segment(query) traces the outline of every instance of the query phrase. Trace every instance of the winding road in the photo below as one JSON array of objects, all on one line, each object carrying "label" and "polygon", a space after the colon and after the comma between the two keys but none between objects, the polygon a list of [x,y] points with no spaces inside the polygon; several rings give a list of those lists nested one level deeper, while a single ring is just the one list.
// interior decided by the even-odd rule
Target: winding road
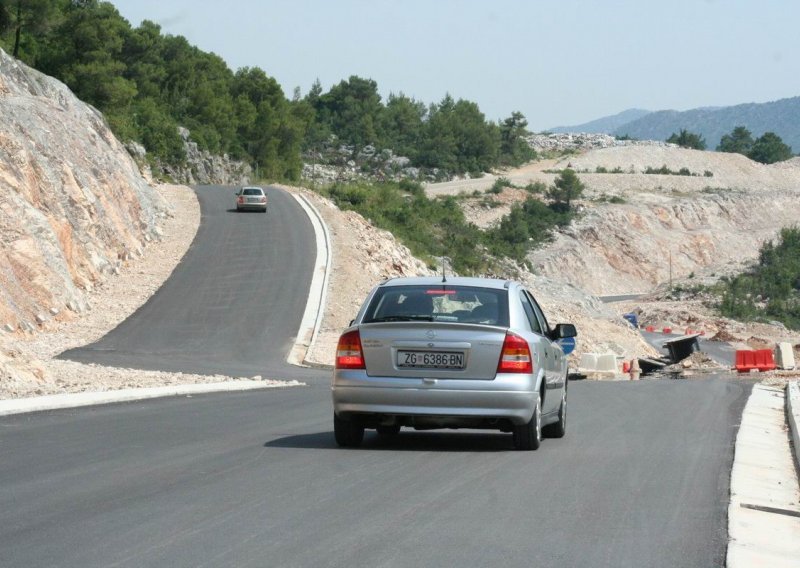
[{"label": "winding road", "polygon": [[268,188],[269,210],[266,215],[258,212],[236,212],[233,189],[219,186],[204,186],[196,189],[202,216],[197,235],[185,257],[164,285],[147,303],[110,333],[94,344],[65,352],[61,358],[131,368],[240,376],[311,378],[320,374],[286,364],[285,360],[299,328],[308,295],[316,251],[312,224],[292,195],[275,188]]},{"label": "winding road", "polygon": [[140,368],[304,378],[306,387],[183,397],[0,417],[0,567],[367,566],[432,566],[707,567],[723,565],[727,543],[726,515],[734,440],[751,383],[731,378],[621,382],[571,381],[568,435],[562,440],[545,440],[537,452],[514,452],[510,435],[473,431],[404,432],[389,443],[370,433],[358,451],[334,447],[328,372],[290,367],[284,362],[302,316],[313,263],[313,231],[292,197],[271,187],[268,215],[229,213],[233,199],[229,188],[199,187],[202,225],[189,252],[162,289],[132,317],[96,344],[63,355],[67,358]]}]

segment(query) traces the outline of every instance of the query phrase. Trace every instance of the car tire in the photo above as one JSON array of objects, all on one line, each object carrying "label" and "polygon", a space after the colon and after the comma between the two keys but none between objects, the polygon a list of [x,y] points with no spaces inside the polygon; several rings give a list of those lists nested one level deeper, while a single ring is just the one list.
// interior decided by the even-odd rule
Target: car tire
[{"label": "car tire", "polygon": [[398,425],[385,425],[383,426],[377,426],[376,430],[379,436],[388,438],[396,436],[399,434],[401,427]]},{"label": "car tire", "polygon": [[537,394],[533,416],[528,423],[514,427],[513,434],[513,439],[514,447],[518,450],[526,451],[538,449],[540,445],[542,436],[541,417],[541,396]]},{"label": "car tire", "polygon": [[362,442],[364,435],[364,427],[354,420],[346,420],[337,416],[334,412],[334,434],[337,445],[341,447],[358,447]]},{"label": "car tire", "polygon": [[262,213],[266,214],[267,212],[267,208],[265,207],[262,211]]},{"label": "car tire", "polygon": [[562,394],[562,398],[558,414],[558,422],[548,425],[543,428],[543,433],[546,437],[553,438],[563,438],[566,432],[567,408],[567,392],[566,381]]}]

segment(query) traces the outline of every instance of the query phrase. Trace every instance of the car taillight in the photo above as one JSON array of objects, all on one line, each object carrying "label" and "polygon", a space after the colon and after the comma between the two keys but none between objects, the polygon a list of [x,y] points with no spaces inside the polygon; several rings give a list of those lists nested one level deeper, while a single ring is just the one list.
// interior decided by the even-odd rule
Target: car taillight
[{"label": "car taillight", "polygon": [[244,198],[243,196],[239,196],[238,199],[238,203],[244,203]]},{"label": "car taillight", "polygon": [[267,199],[266,196],[262,196],[260,202],[263,203],[267,203]]},{"label": "car taillight", "polygon": [[504,342],[497,370],[498,373],[525,373],[529,374],[533,372],[532,358],[530,348],[526,340],[519,336],[511,332],[507,332]]},{"label": "car taillight", "polygon": [[335,367],[338,369],[365,369],[365,365],[361,345],[359,330],[353,330],[343,334],[340,338],[337,347]]}]

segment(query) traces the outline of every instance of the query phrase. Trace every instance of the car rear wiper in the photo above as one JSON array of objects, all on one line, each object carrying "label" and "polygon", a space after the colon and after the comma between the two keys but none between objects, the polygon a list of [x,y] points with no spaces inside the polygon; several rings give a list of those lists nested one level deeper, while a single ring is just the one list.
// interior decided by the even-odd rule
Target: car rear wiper
[{"label": "car rear wiper", "polygon": [[372,319],[364,323],[392,322],[409,321],[434,321],[434,317],[430,315],[389,315],[391,316],[386,316]]}]

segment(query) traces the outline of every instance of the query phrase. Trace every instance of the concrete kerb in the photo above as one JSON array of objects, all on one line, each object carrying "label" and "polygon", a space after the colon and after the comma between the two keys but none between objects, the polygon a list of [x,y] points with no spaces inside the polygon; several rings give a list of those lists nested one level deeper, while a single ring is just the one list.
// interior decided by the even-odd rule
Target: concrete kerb
[{"label": "concrete kerb", "polygon": [[296,336],[296,341],[287,358],[289,364],[306,367],[311,366],[306,360],[308,352],[316,342],[325,308],[329,278],[332,265],[332,249],[330,237],[327,227],[319,212],[307,198],[301,194],[293,193],[294,197],[303,209],[311,222],[315,233],[316,247],[317,251],[308,299],[302,320]]},{"label": "concrete kerb", "polygon": [[25,413],[131,401],[164,397],[221,392],[234,392],[261,389],[301,386],[304,384],[297,381],[285,381],[278,383],[266,383],[265,381],[249,380],[188,384],[159,387],[123,389],[111,391],[61,394],[24,398],[0,400],[0,416]]},{"label": "concrete kerb", "polygon": [[726,566],[730,568],[768,566],[772,568],[800,566],[800,519],[797,515],[800,511],[800,494],[794,461],[785,428],[786,423],[784,393],[783,389],[756,384],[745,406],[735,444],[735,450],[730,485],[730,501],[728,509],[728,545]]},{"label": "concrete kerb", "polygon": [[787,418],[793,443],[794,453],[798,475],[800,477],[800,381],[790,381],[786,387],[786,408]]}]

